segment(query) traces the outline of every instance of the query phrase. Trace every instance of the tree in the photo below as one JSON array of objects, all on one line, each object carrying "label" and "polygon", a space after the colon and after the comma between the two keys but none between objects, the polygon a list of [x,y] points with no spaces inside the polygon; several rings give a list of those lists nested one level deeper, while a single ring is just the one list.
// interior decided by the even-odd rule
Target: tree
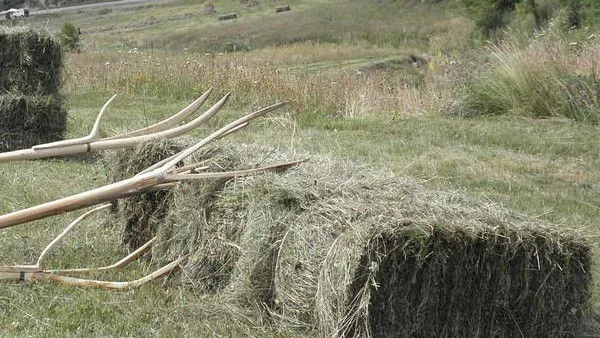
[{"label": "tree", "polygon": [[522,0],[462,0],[468,10],[475,19],[477,26],[481,28],[485,36],[489,37],[493,31],[504,26],[506,23],[508,14],[516,8],[516,5]]}]

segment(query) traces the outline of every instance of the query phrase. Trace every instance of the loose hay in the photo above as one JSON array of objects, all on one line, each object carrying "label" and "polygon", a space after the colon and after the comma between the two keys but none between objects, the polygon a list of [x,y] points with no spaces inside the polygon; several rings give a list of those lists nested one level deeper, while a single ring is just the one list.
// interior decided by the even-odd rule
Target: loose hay
[{"label": "loose hay", "polygon": [[[173,199],[172,190],[161,190],[159,191],[146,193],[130,197],[124,200],[118,208],[116,222],[121,222],[125,224],[122,236],[122,242],[132,252],[155,236],[158,226],[164,219]],[[183,146],[171,140],[152,140],[141,144],[132,149],[123,149],[106,153],[103,162],[108,181],[112,183],[132,177],[157,162],[181,151]]]},{"label": "loose hay", "polygon": [[[183,254],[191,254],[180,280],[204,292],[218,292],[246,304],[262,304],[279,323],[317,331],[322,336],[427,337],[572,337],[587,307],[590,278],[590,248],[573,230],[555,228],[504,209],[491,203],[472,200],[455,193],[431,192],[412,182],[346,161],[318,157],[284,174],[271,173],[234,180],[201,182],[183,186],[175,191],[169,214],[159,228],[159,244],[152,255],[157,262],[168,261]],[[241,147],[235,150],[222,150],[214,163],[225,162],[227,167],[245,166],[302,158],[298,155]]]},{"label": "loose hay", "polygon": [[[165,221],[166,224],[173,224],[173,226],[161,226],[159,230],[159,244],[154,252],[154,260],[164,261],[184,254],[190,254],[186,264],[186,273],[184,277],[184,282],[189,283],[207,292],[214,292],[220,290],[229,283],[229,276],[238,259],[240,253],[237,245],[239,233],[238,217],[236,208],[223,209],[214,203],[217,193],[221,191],[228,179],[209,179],[198,182],[184,183],[174,192],[174,200],[173,207],[176,212],[171,211]],[[194,162],[205,160],[210,171],[232,170],[240,166],[239,158],[222,149],[214,148],[195,156]]]},{"label": "loose hay", "polygon": [[7,95],[0,95],[0,151],[7,151],[31,147],[37,144],[61,140],[66,129],[67,121],[67,111],[61,106],[61,102],[52,96],[40,96],[42,97],[13,95]]},{"label": "loose hay", "polygon": [[6,27],[0,27],[0,74],[0,95],[7,92],[30,95],[58,95],[61,85],[61,75],[63,64],[62,58],[63,54],[60,44],[56,36],[46,31],[34,30],[23,27],[10,28]]}]

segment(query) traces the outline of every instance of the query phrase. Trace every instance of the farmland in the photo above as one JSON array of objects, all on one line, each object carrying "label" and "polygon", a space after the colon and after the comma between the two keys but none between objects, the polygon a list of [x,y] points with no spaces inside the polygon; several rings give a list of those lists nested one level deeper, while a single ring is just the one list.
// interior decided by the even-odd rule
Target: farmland
[{"label": "farmland", "polygon": [[[541,35],[509,28],[500,36],[488,39],[479,35],[476,23],[460,1],[355,1],[291,0],[289,12],[275,13],[274,8],[284,2],[264,0],[253,6],[234,0],[214,1],[216,13],[205,16],[202,2],[177,0],[123,9],[98,8],[41,16],[2,24],[29,25],[58,32],[66,21],[81,29],[79,50],[66,53],[63,92],[69,110],[67,138],[87,135],[102,104],[116,92],[118,96],[104,119],[103,133],[110,135],[143,127],[178,111],[207,89],[213,86],[212,103],[228,92],[233,95],[223,112],[189,136],[197,139],[248,111],[280,101],[290,101],[290,105],[231,136],[229,142],[301,151],[318,156],[351,159],[409,179],[430,189],[452,192],[501,205],[557,227],[574,229],[587,239],[594,253],[594,280],[600,279],[600,131],[598,113],[600,99],[578,89],[579,96],[553,96],[560,84],[546,92],[540,89],[571,72],[587,89],[597,85],[595,56],[600,50],[594,26],[564,31],[550,27]],[[3,284],[0,290],[0,335],[4,337],[154,336],[303,337],[312,333],[273,324],[258,312],[168,283],[152,283],[131,291],[115,292],[42,284]],[[0,165],[0,212],[5,213],[104,185],[107,179],[98,157],[6,163]],[[75,230],[47,261],[53,267],[100,266],[123,256],[120,228],[107,225],[100,215]],[[35,261],[39,253],[75,216],[66,214],[0,231],[0,265],[21,264]],[[133,279],[154,269],[142,260],[126,271],[100,274],[96,277],[114,280]],[[590,318],[600,317],[600,283],[593,285]],[[528,72],[549,75],[540,82],[518,81]],[[218,21],[218,15],[236,12],[236,20]],[[496,92],[498,82],[518,89]],[[495,102],[484,93],[494,93],[507,100]]]}]

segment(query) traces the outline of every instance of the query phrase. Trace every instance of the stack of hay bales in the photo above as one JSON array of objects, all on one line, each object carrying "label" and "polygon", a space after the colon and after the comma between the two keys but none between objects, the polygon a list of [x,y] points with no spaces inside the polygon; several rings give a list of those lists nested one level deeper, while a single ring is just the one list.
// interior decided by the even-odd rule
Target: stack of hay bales
[{"label": "stack of hay bales", "polygon": [[59,92],[61,86],[62,52],[60,44],[57,38],[51,34],[43,31],[35,31],[22,27],[10,28],[0,26],[0,85],[0,151],[5,151],[29,147],[39,143],[49,142],[62,139],[66,128],[67,114],[62,104]]},{"label": "stack of hay bales", "polygon": [[[428,337],[573,337],[587,307],[591,275],[590,248],[573,230],[554,228],[487,202],[473,200],[456,193],[431,192],[410,181],[352,162],[317,156],[307,163],[284,173],[270,173],[233,180],[185,183],[174,191],[170,210],[157,230],[159,241],[153,252],[153,261],[161,264],[185,254],[191,254],[179,280],[203,292],[215,293],[245,305],[260,304],[282,324],[318,331],[321,336]],[[241,146],[221,148],[213,162],[226,169],[299,159],[300,155]]]}]

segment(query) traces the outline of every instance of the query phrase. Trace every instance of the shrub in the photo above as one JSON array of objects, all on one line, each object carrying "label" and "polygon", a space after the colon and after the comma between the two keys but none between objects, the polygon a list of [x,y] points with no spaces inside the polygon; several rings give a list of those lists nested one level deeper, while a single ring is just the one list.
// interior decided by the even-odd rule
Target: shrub
[{"label": "shrub", "polygon": [[485,36],[489,37],[493,31],[504,26],[507,22],[508,13],[514,10],[516,6],[521,0],[486,0],[482,1],[478,0],[462,0],[468,10],[474,18],[478,27],[482,30]]},{"label": "shrub", "polygon": [[[464,5],[486,37],[490,37],[494,31],[505,26],[511,22],[521,19],[525,16],[532,15],[537,28],[543,28],[555,14],[559,10],[563,9],[566,13],[566,28],[579,28],[584,24],[595,24],[600,7],[596,0],[485,0],[481,1],[477,0],[463,0]],[[514,11],[518,6],[524,10],[519,11]]]},{"label": "shrub", "polygon": [[73,24],[69,23],[64,23],[61,30],[60,38],[61,44],[69,50],[74,51],[80,51],[80,44],[79,31]]}]

